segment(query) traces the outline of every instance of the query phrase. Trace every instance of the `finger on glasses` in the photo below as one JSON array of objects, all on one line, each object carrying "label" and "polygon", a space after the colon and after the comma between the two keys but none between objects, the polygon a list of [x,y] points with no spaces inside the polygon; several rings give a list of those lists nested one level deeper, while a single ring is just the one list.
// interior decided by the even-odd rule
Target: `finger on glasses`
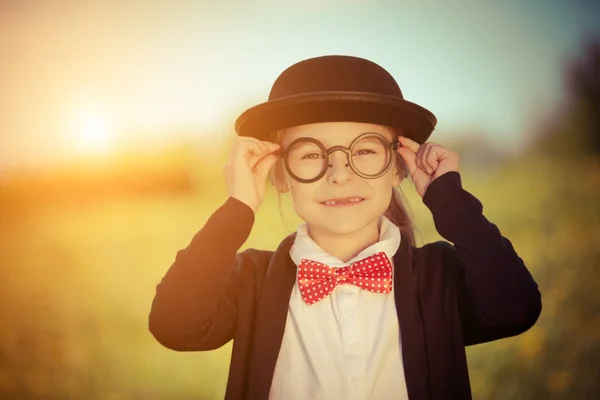
[{"label": "finger on glasses", "polygon": [[261,147],[266,146],[266,149],[270,149],[268,150],[273,151],[280,147],[278,143],[273,142],[265,140],[261,140],[253,137],[244,136],[246,137],[241,137],[245,140],[251,141],[256,143],[260,143]]},{"label": "finger on glasses", "polygon": [[415,162],[418,168],[422,170],[424,170],[423,163],[423,154],[426,149],[424,144],[419,146],[419,150],[416,153],[416,158]]},{"label": "finger on glasses", "polygon": [[281,146],[277,143],[266,141],[262,141],[270,150],[271,151],[277,151],[280,147]]},{"label": "finger on glasses", "polygon": [[419,150],[420,146],[418,143],[409,138],[405,136],[399,136],[398,139],[402,146],[409,148],[411,150],[416,153]]},{"label": "finger on glasses", "polygon": [[233,163],[240,162],[246,164],[250,168],[254,168],[259,159],[266,153],[255,143],[245,141],[237,144],[234,150],[234,154],[232,160]]},{"label": "finger on glasses", "polygon": [[260,151],[264,152],[268,152],[270,151],[270,147],[264,142],[252,137],[242,137],[241,141],[247,143],[252,143],[256,146],[253,148],[257,148],[261,150]]},{"label": "finger on glasses", "polygon": [[416,154],[412,150],[407,147],[401,147],[397,150],[406,165],[408,172],[413,177],[415,173],[417,168],[416,163]]},{"label": "finger on glasses", "polygon": [[435,146],[433,143],[429,143],[423,157],[423,163],[426,171],[429,175],[433,175],[433,174],[437,168],[437,162]]}]

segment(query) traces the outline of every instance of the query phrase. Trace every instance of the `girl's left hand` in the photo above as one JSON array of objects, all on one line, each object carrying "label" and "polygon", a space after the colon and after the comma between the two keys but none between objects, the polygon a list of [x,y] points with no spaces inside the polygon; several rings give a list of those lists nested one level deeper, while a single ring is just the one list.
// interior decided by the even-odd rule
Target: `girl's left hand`
[{"label": "girl's left hand", "polygon": [[417,191],[421,197],[423,197],[429,185],[440,176],[447,172],[454,171],[458,172],[459,168],[459,157],[458,153],[452,151],[438,144],[427,142],[421,145],[406,137],[400,136],[399,140],[402,146],[396,151],[401,155],[407,166]]}]

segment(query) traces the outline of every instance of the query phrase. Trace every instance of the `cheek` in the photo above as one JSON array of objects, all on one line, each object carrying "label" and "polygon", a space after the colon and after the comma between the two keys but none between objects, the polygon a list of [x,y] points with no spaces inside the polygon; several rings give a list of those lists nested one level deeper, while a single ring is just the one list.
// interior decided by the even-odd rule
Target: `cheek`
[{"label": "cheek", "polygon": [[386,184],[377,189],[378,196],[382,203],[388,202],[391,197],[392,192],[393,188],[391,184]]},{"label": "cheek", "polygon": [[301,205],[311,199],[311,191],[304,185],[294,181],[288,183],[290,189],[290,193],[294,202]]},{"label": "cheek", "polygon": [[301,207],[304,204],[306,195],[305,192],[301,186],[296,182],[292,180],[288,180],[288,185],[290,193],[291,198],[295,208]]},{"label": "cheek", "polygon": [[376,196],[378,206],[387,208],[392,195],[393,188],[395,183],[392,175],[386,175],[376,182],[373,183],[371,187]]},{"label": "cheek", "polygon": [[313,202],[313,198],[310,191],[302,184],[296,182],[294,183],[290,183],[290,195],[293,207],[296,213],[302,220],[306,222],[314,220],[315,207],[317,205]]}]

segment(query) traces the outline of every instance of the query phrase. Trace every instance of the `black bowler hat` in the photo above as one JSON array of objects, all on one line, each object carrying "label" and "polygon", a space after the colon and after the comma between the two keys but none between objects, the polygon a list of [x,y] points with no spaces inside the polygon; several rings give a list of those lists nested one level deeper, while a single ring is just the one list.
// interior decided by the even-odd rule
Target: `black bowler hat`
[{"label": "black bowler hat", "polygon": [[434,130],[437,120],[433,113],[417,104],[404,100],[401,90],[395,80],[385,69],[373,62],[360,58],[348,56],[332,55],[308,59],[294,64],[281,73],[273,85],[268,100],[249,109],[242,113],[235,122],[235,129],[239,136],[250,136],[265,140],[274,132],[289,127],[311,123],[340,121],[373,123],[401,128],[406,136],[420,143],[424,143]]}]

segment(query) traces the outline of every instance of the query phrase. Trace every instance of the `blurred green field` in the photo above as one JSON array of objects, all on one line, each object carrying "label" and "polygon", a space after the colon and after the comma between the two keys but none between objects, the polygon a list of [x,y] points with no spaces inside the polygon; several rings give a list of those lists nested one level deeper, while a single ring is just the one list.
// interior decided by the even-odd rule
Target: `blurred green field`
[{"label": "blurred green field", "polygon": [[[227,378],[230,344],[217,351],[205,353],[179,353],[160,347],[147,330],[147,318],[155,287],[176,256],[216,208],[226,199],[226,192],[219,172],[199,181],[192,194],[138,196],[85,204],[47,204],[42,196],[33,205],[0,210],[0,398],[7,399],[222,399]],[[544,309],[536,326],[521,336],[467,349],[475,399],[586,398],[600,388],[597,381],[600,349],[600,303],[597,291],[600,286],[600,206],[600,162],[581,160],[574,161],[528,156],[486,172],[467,168],[462,171],[464,186],[484,203],[484,213],[510,239],[541,287]],[[252,233],[245,247],[273,248],[299,223],[285,197],[282,204],[285,224],[279,212],[277,196],[271,188],[266,202],[260,210]],[[416,220],[419,244],[439,239],[430,215],[409,182],[403,185]]]}]

